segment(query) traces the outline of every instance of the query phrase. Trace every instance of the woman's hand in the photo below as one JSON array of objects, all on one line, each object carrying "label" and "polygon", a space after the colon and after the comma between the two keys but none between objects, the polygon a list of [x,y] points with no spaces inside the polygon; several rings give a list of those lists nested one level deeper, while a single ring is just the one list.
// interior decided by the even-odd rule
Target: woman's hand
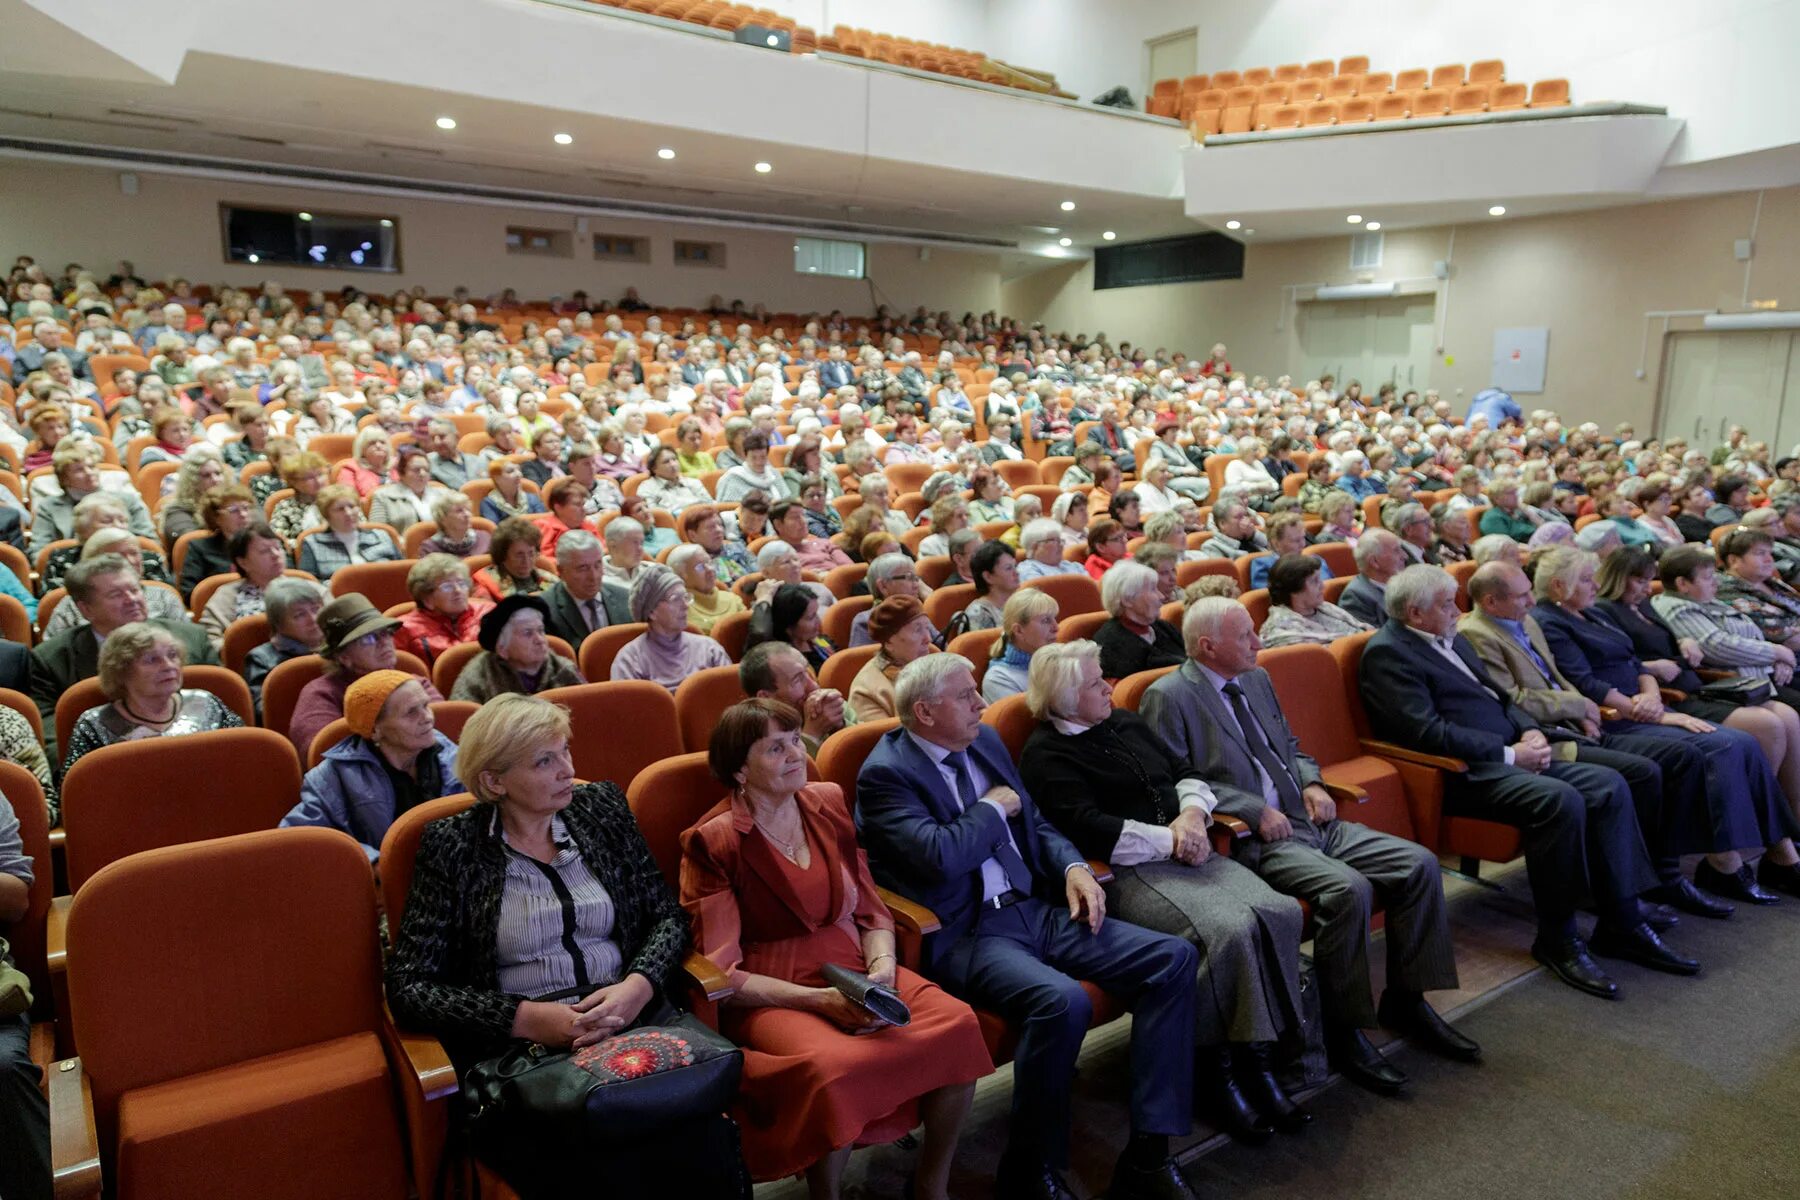
[{"label": "woman's hand", "polygon": [[1705,734],[1713,732],[1715,728],[1712,724],[1689,715],[1677,712],[1665,712],[1660,719],[1660,724],[1699,734]]},{"label": "woman's hand", "polygon": [[1685,660],[1690,667],[1698,667],[1704,660],[1704,652],[1698,641],[1692,638],[1681,638],[1678,643],[1679,650]]},{"label": "woman's hand", "polygon": [[808,1009],[847,1032],[860,1033],[877,1028],[881,1023],[833,987],[814,989]]},{"label": "woman's hand", "polygon": [[512,1037],[541,1044],[554,1049],[568,1049],[574,1043],[577,1033],[575,1021],[578,1014],[572,1006],[555,1002],[523,1001],[516,1008],[511,1031]]},{"label": "woman's hand", "polygon": [[865,964],[865,972],[872,982],[884,987],[894,988],[897,972],[897,958],[892,952],[885,952],[870,958]]},{"label": "woman's hand", "polygon": [[1664,711],[1660,693],[1647,691],[1634,696],[1631,712],[1633,719],[1649,723],[1656,723],[1662,720]]},{"label": "woman's hand", "polygon": [[1656,659],[1642,662],[1643,669],[1664,684],[1671,683],[1678,677],[1681,669],[1680,665],[1669,659]]},{"label": "woman's hand", "polygon": [[573,1045],[577,1048],[593,1044],[627,1029],[638,1016],[654,994],[654,988],[644,976],[633,973],[618,983],[597,990],[574,1005],[576,1034]]}]

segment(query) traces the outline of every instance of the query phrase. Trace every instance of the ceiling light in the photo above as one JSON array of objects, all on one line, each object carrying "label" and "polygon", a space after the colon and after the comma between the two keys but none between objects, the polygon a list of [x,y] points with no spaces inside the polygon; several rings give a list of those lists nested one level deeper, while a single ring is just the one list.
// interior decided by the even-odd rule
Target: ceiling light
[{"label": "ceiling light", "polygon": [[1241,232],[1246,236],[1254,235],[1255,231],[1254,229],[1245,229]]},{"label": "ceiling light", "polygon": [[772,171],[772,164],[760,161],[754,164],[754,170],[758,173],[766,174]]},{"label": "ceiling light", "polygon": [[1505,215],[1507,209],[1502,205],[1493,205],[1488,210],[1488,215],[1496,217]]},{"label": "ceiling light", "polygon": [[1067,212],[1071,212],[1076,209],[1076,205],[1074,201],[1070,200],[1066,200],[1060,203],[1061,210]]},{"label": "ceiling light", "polygon": [[1072,239],[1066,236],[1059,239],[1059,246],[1068,247],[1072,246]]},{"label": "ceiling light", "polygon": [[1363,217],[1359,214],[1349,214],[1346,218],[1346,222],[1353,224],[1359,224],[1363,221]]},{"label": "ceiling light", "polygon": [[660,159],[667,160],[673,160],[676,156],[675,150],[665,147],[657,150],[657,155]]},{"label": "ceiling light", "polygon": [[1366,222],[1365,229],[1369,231],[1379,231],[1382,227],[1381,222],[1377,221]]},{"label": "ceiling light", "polygon": [[256,253],[252,253],[247,256],[247,261],[252,264],[256,264],[260,261],[259,257]]},{"label": "ceiling light", "polygon": [[1226,222],[1224,227],[1228,230],[1237,230],[1241,228],[1241,222],[1234,219]]},{"label": "ceiling light", "polygon": [[447,116],[436,118],[436,126],[443,130],[453,130],[457,127],[457,123],[455,119]]},{"label": "ceiling light", "polygon": [[380,220],[380,225],[385,228],[391,228],[394,224],[392,220],[384,218]]},{"label": "ceiling light", "polygon": [[303,221],[309,221],[313,220],[313,215],[309,212],[301,212],[297,214],[299,219]]},{"label": "ceiling light", "polygon": [[1104,241],[1114,241],[1117,235],[1114,231],[1108,230],[1103,232],[1102,237]]},{"label": "ceiling light", "polygon": [[571,145],[574,139],[571,134],[564,132],[560,132],[553,135],[553,140],[556,144],[563,145]]}]

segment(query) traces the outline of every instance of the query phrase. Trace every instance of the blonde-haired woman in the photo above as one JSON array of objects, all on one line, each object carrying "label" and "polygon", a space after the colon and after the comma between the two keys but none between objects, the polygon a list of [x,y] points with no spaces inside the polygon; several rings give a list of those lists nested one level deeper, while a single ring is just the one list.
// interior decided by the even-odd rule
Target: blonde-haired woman
[{"label": "blonde-haired woman", "polygon": [[334,482],[354,487],[359,499],[366,500],[388,480],[392,454],[392,448],[388,433],[378,424],[371,424],[360,431],[353,440],[351,457],[339,467]]},{"label": "blonde-haired woman", "polygon": [[1002,612],[1001,637],[994,643],[989,663],[982,679],[981,692],[983,700],[990,704],[1026,690],[1032,658],[1040,648],[1055,642],[1059,618],[1059,603],[1047,591],[1021,587],[1007,602]]},{"label": "blonde-haired woman", "polygon": [[386,531],[365,527],[361,524],[363,511],[355,490],[347,485],[333,484],[318,491],[317,508],[326,526],[304,540],[300,553],[300,568],[324,582],[341,567],[358,563],[399,560],[400,551]]},{"label": "blonde-haired woman", "polygon": [[62,770],[64,777],[75,762],[90,751],[122,741],[175,736],[241,726],[242,720],[209,691],[182,688],[183,646],[169,631],[149,622],[131,622],[112,631],[102,644],[98,660],[98,682],[109,703],[83,711],[72,730]]}]

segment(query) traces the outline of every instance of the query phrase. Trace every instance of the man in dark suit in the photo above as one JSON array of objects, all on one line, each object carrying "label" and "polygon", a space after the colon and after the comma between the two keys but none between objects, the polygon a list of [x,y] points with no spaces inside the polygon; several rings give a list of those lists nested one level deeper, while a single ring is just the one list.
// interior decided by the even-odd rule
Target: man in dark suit
[{"label": "man in dark suit", "polygon": [[33,667],[32,648],[23,644],[0,640],[0,686],[29,695],[33,692]]},{"label": "man in dark suit", "polygon": [[1408,565],[1403,543],[1396,535],[1384,529],[1367,530],[1358,540],[1354,552],[1358,573],[1346,588],[1337,602],[1339,606],[1366,623],[1379,628],[1387,621],[1383,595],[1388,581]]},{"label": "man in dark suit", "polygon": [[1533,954],[1564,982],[1591,994],[1615,999],[1619,989],[1593,959],[1574,922],[1576,909],[1591,895],[1600,916],[1591,944],[1594,952],[1672,973],[1695,974],[1700,965],[1669,950],[1647,924],[1639,897],[1658,885],[1626,779],[1609,766],[1576,760],[1579,740],[1559,730],[1547,733],[1494,683],[1466,638],[1457,634],[1456,582],[1443,568],[1420,564],[1405,569],[1388,582],[1385,599],[1390,620],[1368,642],[1360,664],[1359,685],[1375,735],[1422,752],[1461,759],[1469,769],[1445,777],[1445,812],[1519,827],[1539,923]]},{"label": "man in dark suit", "polygon": [[1018,1030],[1009,1143],[996,1180],[1000,1197],[1057,1200],[1070,1195],[1058,1173],[1068,1160],[1071,1081],[1092,1008],[1079,980],[1090,980],[1129,1002],[1133,1010],[1131,1140],[1118,1164],[1109,1194],[1114,1200],[1183,1199],[1193,1195],[1168,1155],[1168,1137],[1187,1132],[1191,1124],[1196,952],[1186,941],[1105,918],[1105,895],[1078,851],[1037,812],[999,735],[981,723],[983,704],[967,659],[940,653],[910,663],[896,681],[896,707],[903,725],[879,741],[858,774],[856,820],[875,875],[882,884],[934,909],[941,928],[924,939],[921,969],[951,992],[1010,1021]]},{"label": "man in dark suit", "polygon": [[[139,576],[119,555],[105,554],[77,563],[63,578],[68,597],[88,623],[42,643],[32,651],[32,693],[42,715],[50,762],[59,762],[54,726],[57,699],[73,684],[97,675],[101,640],[122,625],[147,619],[147,608]],[[217,664],[219,660],[204,629],[194,624],[152,621],[182,644],[186,664]]]},{"label": "man in dark suit", "polygon": [[829,357],[819,365],[819,376],[821,387],[824,391],[829,392],[841,387],[852,386],[855,382],[853,366],[846,359],[844,347],[840,345],[833,345],[829,351]]},{"label": "man in dark suit", "polygon": [[[1478,1061],[1481,1049],[1442,1019],[1424,998],[1424,992],[1454,989],[1458,982],[1436,857],[1418,844],[1341,819],[1315,760],[1303,752],[1286,722],[1267,673],[1255,665],[1261,645],[1248,611],[1234,600],[1211,596],[1190,605],[1182,625],[1189,660],[1153,684],[1142,700],[1142,715],[1174,753],[1191,761],[1213,788],[1221,811],[1248,823],[1256,835],[1240,858],[1275,889],[1309,902],[1317,926],[1314,957],[1322,986],[1328,1051],[1337,1069],[1366,1088],[1390,1095],[1400,1090],[1407,1078],[1370,1044],[1363,1030],[1378,1023],[1405,1033],[1434,1051],[1464,1061]],[[1376,894],[1386,908],[1387,986],[1378,1010],[1372,994],[1369,961],[1369,925]]]},{"label": "man in dark suit", "polygon": [[589,633],[610,625],[630,623],[629,590],[622,585],[604,580],[604,550],[598,538],[584,530],[571,530],[559,539],[556,550],[559,580],[541,595],[550,610],[545,632],[563,639],[577,650]]}]

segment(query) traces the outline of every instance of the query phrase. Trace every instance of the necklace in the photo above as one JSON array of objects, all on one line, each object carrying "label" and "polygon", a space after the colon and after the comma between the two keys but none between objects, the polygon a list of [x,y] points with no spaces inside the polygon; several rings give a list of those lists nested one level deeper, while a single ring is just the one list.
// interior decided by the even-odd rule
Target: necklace
[{"label": "necklace", "polygon": [[768,840],[790,861],[799,864],[799,857],[805,842],[804,827],[800,829],[798,839],[790,842],[779,837],[763,822],[759,814],[753,817],[754,823],[764,836]]},{"label": "necklace", "polygon": [[147,726],[158,725],[168,725],[174,721],[179,711],[179,697],[171,697],[170,710],[168,717],[154,719],[145,717],[137,713],[131,706],[127,699],[122,699],[118,702],[120,707],[128,717],[132,719],[134,723]]}]

